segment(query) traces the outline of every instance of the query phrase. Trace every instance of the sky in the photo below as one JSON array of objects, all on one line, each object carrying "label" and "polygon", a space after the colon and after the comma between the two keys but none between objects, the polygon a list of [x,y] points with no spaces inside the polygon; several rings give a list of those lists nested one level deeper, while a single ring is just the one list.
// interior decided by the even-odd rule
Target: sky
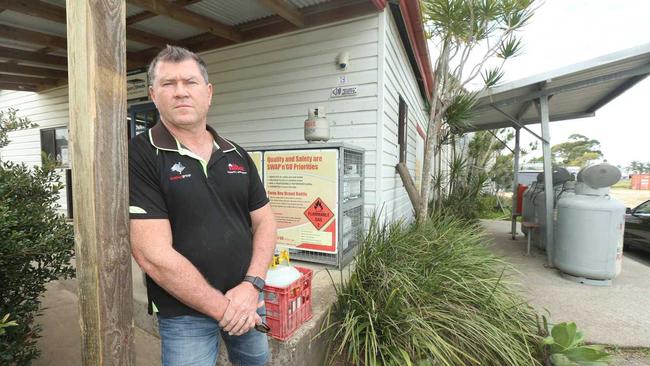
[{"label": "sky", "polygon": [[[531,22],[520,32],[524,45],[523,54],[506,61],[504,68],[505,74],[502,84],[567,66],[606,54],[650,43],[650,0],[545,0],[535,13]],[[597,111],[596,117],[550,123],[551,144],[555,144],[566,141],[571,134],[578,133],[600,141],[604,158],[610,163],[627,167],[632,160],[650,162],[650,116],[648,105],[650,101],[650,76],[608,104]],[[533,136],[522,130],[522,147],[535,140]],[[540,125],[531,125],[531,129],[541,135]],[[539,152],[526,158],[541,155],[541,146]]]}]

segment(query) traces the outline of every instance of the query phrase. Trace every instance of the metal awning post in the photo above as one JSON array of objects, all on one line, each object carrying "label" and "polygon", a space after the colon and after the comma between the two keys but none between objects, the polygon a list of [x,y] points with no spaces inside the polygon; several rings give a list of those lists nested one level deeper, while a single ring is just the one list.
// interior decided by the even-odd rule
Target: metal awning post
[{"label": "metal awning post", "polygon": [[545,230],[546,236],[546,245],[547,261],[548,265],[553,266],[554,238],[553,212],[554,210],[554,192],[552,174],[552,167],[549,123],[550,121],[549,115],[548,96],[545,95],[540,97],[540,109],[542,133],[544,176],[545,200],[545,209],[546,223],[542,230]]},{"label": "metal awning post", "polygon": [[513,186],[512,204],[511,231],[512,239],[515,240],[516,236],[516,226],[517,216],[521,214],[520,212],[517,212],[518,194],[518,173],[519,169],[520,147],[520,128],[516,128],[515,141],[515,146],[513,154],[514,156],[514,163]]}]

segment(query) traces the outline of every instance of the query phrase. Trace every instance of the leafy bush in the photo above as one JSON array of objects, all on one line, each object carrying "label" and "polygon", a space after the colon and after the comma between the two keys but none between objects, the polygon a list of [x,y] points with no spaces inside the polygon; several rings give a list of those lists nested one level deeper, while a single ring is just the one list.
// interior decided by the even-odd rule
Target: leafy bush
[{"label": "leafy bush", "polygon": [[0,314],[10,313],[17,321],[17,325],[5,329],[5,334],[0,337],[0,364],[25,365],[38,356],[38,350],[35,345],[41,328],[33,321],[39,313],[40,303],[39,297],[45,290],[45,283],[60,278],[67,278],[74,275],[74,270],[70,263],[74,250],[73,230],[62,215],[56,213],[55,206],[59,191],[62,186],[52,165],[30,169],[25,166],[1,161],[0,166],[0,254]]},{"label": "leafy bush", "polygon": [[0,110],[0,148],[2,148],[9,144],[8,135],[9,132],[24,129],[30,128],[37,127],[37,124],[32,123],[28,118],[24,117],[18,117],[17,114],[18,110],[13,108],[9,108],[6,110]]},{"label": "leafy bush", "polygon": [[[550,331],[550,335],[543,339],[543,343],[548,346],[549,359],[554,366],[604,366],[608,365],[611,357],[604,349],[604,347],[599,345],[585,345],[583,333],[577,330],[576,324],[572,322],[567,322],[554,325]],[[546,329],[549,326],[545,322]]]},{"label": "leafy bush", "polygon": [[16,321],[14,320],[9,321],[10,315],[11,314],[6,314],[5,316],[0,319],[0,336],[5,334],[5,328],[6,328],[18,325]]},{"label": "leafy bush", "polygon": [[498,202],[496,195],[483,193],[478,196],[478,210],[477,217],[481,219],[486,219],[499,220],[510,219],[511,215],[511,200],[505,200],[501,198]]},{"label": "leafy bush", "polygon": [[436,175],[433,180],[433,187],[441,193],[434,197],[430,203],[432,210],[435,214],[448,213],[463,219],[472,221],[477,219],[480,207],[478,198],[484,190],[489,181],[489,177],[486,173],[476,169],[471,169],[468,165],[468,159],[462,155],[457,155],[449,161],[448,170],[444,176],[442,171]]},{"label": "leafy bush", "polygon": [[399,223],[381,227],[374,221],[365,237],[349,280],[337,288],[338,298],[324,329],[334,332],[331,344],[331,362],[342,361],[356,365],[541,365],[541,340],[535,311],[508,287],[506,272],[509,265],[488,251],[483,244],[486,240],[481,229],[452,216],[438,214],[426,222],[403,225]]}]

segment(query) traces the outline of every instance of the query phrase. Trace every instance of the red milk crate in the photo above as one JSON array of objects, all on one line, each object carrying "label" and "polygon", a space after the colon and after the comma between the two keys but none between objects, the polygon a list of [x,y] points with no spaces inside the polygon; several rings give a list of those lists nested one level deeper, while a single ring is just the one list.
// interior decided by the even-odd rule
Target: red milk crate
[{"label": "red milk crate", "polygon": [[313,273],[311,269],[295,266],[296,269],[301,273],[301,277],[285,288],[280,288],[266,285],[264,289],[265,295],[266,317],[266,321],[271,329],[270,334],[273,338],[284,341],[290,338],[300,325],[312,318],[311,284]]}]

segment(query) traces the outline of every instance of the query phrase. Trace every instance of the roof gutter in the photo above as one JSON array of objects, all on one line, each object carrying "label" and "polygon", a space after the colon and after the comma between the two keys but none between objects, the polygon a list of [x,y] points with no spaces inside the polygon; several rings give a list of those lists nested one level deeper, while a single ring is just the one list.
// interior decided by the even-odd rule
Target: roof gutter
[{"label": "roof gutter", "polygon": [[426,94],[425,99],[430,102],[433,88],[433,73],[423,24],[420,4],[419,0],[403,0],[399,2],[399,9],[406,27],[410,45],[413,50],[419,73],[423,79],[423,84]]},{"label": "roof gutter", "polygon": [[376,8],[381,11],[382,10],[386,7],[387,3],[387,0],[371,0],[371,1]]}]

